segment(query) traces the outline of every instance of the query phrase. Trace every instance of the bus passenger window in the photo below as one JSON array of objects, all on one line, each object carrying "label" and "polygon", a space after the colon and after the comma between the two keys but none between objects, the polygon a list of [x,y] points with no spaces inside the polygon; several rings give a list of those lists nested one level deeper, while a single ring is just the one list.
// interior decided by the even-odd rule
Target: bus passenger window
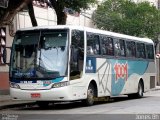
[{"label": "bus passenger window", "polygon": [[100,53],[99,40],[99,36],[92,33],[87,33],[87,54],[90,55],[99,55]]},{"label": "bus passenger window", "polygon": [[136,49],[135,42],[131,41],[126,41],[126,56],[129,57],[136,57]]},{"label": "bus passenger window", "polygon": [[100,38],[102,45],[102,54],[105,55],[113,55],[113,39],[107,36],[100,36]]},{"label": "bus passenger window", "polygon": [[146,48],[147,52],[146,50],[147,58],[150,59],[154,59],[154,50],[153,45],[146,45]]},{"label": "bus passenger window", "polygon": [[114,39],[114,43],[115,53],[116,56],[125,56],[125,45],[124,40]]},{"label": "bus passenger window", "polygon": [[137,57],[140,58],[146,58],[145,51],[145,45],[142,43],[137,43]]}]

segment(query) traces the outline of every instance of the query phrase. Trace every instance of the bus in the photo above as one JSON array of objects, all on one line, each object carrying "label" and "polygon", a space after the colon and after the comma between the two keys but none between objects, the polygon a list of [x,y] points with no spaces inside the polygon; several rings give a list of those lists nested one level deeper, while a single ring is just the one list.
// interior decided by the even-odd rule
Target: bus
[{"label": "bus", "polygon": [[18,100],[27,100],[36,101],[39,106],[46,106],[52,102],[81,101],[89,106],[95,104],[96,98],[105,97],[112,97],[122,95],[128,95],[129,97],[142,98],[144,92],[148,91],[156,86],[156,76],[155,55],[154,44],[152,40],[147,38],[141,38],[97,29],[79,26],[63,25],[58,25],[56,26],[45,26],[41,27],[25,28],[17,31],[13,42],[11,52],[9,76],[10,80],[10,93],[13,99]]}]

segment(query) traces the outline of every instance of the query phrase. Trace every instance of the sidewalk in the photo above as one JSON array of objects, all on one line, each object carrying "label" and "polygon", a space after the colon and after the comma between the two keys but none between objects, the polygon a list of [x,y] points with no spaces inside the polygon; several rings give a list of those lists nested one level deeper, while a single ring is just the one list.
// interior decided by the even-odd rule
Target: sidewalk
[{"label": "sidewalk", "polygon": [[29,101],[15,100],[11,100],[13,99],[9,96],[11,95],[0,95],[0,110],[3,109],[7,108],[16,107],[27,105],[35,104],[35,101]]},{"label": "sidewalk", "polygon": [[155,88],[150,91],[153,91],[160,90],[160,86],[156,86]]},{"label": "sidewalk", "polygon": [[[0,95],[0,111],[2,109],[14,107],[18,107],[26,105],[31,105],[35,104],[35,101],[25,101],[19,100],[21,101],[17,100],[12,100],[10,96],[8,95]],[[151,90],[152,91],[160,90],[160,86],[155,86],[157,87]]]}]

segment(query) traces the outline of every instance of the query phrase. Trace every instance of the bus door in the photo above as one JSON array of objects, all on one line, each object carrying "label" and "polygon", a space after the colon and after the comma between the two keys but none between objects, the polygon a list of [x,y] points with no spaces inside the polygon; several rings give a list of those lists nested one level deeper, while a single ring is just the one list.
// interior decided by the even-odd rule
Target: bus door
[{"label": "bus door", "polygon": [[82,77],[84,62],[84,32],[82,31],[76,30],[72,30],[71,48],[71,52],[70,67],[70,80],[73,80],[78,79]]}]

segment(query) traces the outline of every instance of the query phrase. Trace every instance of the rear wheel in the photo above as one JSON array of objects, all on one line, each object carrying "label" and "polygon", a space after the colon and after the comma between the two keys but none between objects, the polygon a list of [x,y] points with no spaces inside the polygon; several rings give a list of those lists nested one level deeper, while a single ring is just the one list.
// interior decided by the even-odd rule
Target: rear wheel
[{"label": "rear wheel", "polygon": [[142,98],[143,96],[143,86],[142,82],[139,82],[138,87],[138,92],[136,94],[137,99],[138,98]]},{"label": "rear wheel", "polygon": [[144,88],[143,83],[140,81],[138,85],[138,92],[133,94],[129,94],[128,97],[131,98],[142,98],[143,97],[143,93],[144,89],[143,91]]},{"label": "rear wheel", "polygon": [[95,94],[95,90],[93,84],[90,84],[87,91],[87,99],[83,100],[84,103],[88,106],[90,106],[94,104]]}]

